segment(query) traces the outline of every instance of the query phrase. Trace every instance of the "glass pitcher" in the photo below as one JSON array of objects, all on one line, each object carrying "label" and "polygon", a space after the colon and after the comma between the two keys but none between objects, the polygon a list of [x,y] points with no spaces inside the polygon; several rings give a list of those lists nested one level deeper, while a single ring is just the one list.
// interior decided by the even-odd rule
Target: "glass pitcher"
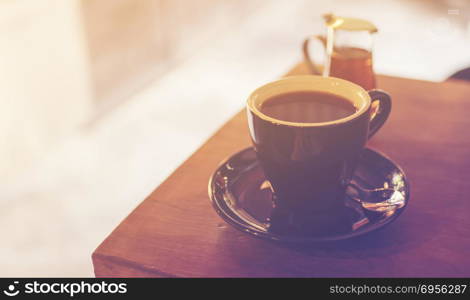
[{"label": "glass pitcher", "polygon": [[[372,55],[373,37],[373,33],[377,32],[377,28],[370,21],[354,18],[348,18],[336,16],[332,14],[323,15],[328,32],[326,36],[319,35],[310,37],[305,40],[303,46],[303,52],[306,63],[310,70],[314,74],[323,74],[323,76],[331,76],[341,78],[355,83],[367,90],[372,89],[376,87],[375,76],[373,70]],[[322,73],[320,71],[321,67],[317,66],[312,60],[310,56],[309,45],[312,39],[318,40],[323,44],[326,54]]]}]

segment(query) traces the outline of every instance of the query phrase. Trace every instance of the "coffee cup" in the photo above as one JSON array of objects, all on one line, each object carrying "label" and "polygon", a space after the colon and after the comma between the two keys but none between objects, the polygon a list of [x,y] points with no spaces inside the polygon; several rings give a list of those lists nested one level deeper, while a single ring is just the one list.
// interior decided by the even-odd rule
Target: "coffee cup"
[{"label": "coffee cup", "polygon": [[[267,84],[255,90],[249,97],[247,103],[247,112],[249,129],[254,148],[273,193],[273,212],[270,222],[272,231],[301,234],[316,233],[324,231],[341,231],[344,222],[346,189],[352,178],[360,154],[366,143],[383,125],[391,112],[391,97],[383,91],[375,90],[367,91],[353,83],[339,78],[305,75],[287,77]],[[377,109],[373,111],[372,106],[377,101]]]}]

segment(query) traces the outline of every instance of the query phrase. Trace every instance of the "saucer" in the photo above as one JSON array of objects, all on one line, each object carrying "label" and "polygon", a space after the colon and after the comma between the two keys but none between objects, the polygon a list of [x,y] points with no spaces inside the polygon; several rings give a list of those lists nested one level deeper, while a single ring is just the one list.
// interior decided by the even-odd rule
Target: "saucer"
[{"label": "saucer", "polygon": [[351,183],[348,187],[344,206],[345,216],[341,231],[315,230],[315,233],[303,234],[282,233],[272,230],[273,196],[271,188],[257,159],[254,149],[250,147],[233,155],[221,163],[210,179],[209,184],[209,193],[214,209],[225,221],[240,230],[254,236],[271,240],[290,242],[315,242],[343,240],[362,235],[376,230],[392,222],[402,213],[409,201],[409,183],[402,169],[390,159],[375,150],[365,148],[362,152]]}]

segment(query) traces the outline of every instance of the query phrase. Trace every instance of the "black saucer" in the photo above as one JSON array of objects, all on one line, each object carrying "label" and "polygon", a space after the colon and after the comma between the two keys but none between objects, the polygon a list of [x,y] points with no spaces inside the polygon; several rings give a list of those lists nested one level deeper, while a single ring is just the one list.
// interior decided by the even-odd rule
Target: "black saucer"
[{"label": "black saucer", "polygon": [[221,164],[210,178],[209,185],[209,193],[213,206],[217,212],[224,220],[238,229],[255,236],[272,240],[290,242],[313,242],[343,240],[365,234],[376,230],[395,220],[405,208],[409,200],[409,184],[404,173],[400,167],[391,160],[380,153],[367,148],[363,151],[352,182],[348,188],[345,204],[345,211],[347,211],[347,226],[342,226],[343,231],[315,231],[306,235],[282,233],[271,230],[271,217],[273,208],[272,195],[269,183],[266,179],[257,159],[253,148],[247,148],[233,155]]}]

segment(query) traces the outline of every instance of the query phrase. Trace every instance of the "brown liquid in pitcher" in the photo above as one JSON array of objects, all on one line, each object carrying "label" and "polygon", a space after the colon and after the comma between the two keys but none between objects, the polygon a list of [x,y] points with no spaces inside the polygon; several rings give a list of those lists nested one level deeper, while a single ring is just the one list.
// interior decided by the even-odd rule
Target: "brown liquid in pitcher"
[{"label": "brown liquid in pitcher", "polygon": [[297,91],[278,95],[270,98],[263,102],[260,109],[262,113],[275,119],[283,121],[302,123],[317,123],[333,121],[344,118],[355,113],[356,109],[352,103],[346,99],[329,93],[305,91]]},{"label": "brown liquid in pitcher", "polygon": [[368,90],[375,88],[375,78],[372,66],[372,55],[370,51],[363,49],[352,47],[338,47],[335,48],[331,57],[330,76],[344,79],[350,81],[359,85],[365,89]]}]

